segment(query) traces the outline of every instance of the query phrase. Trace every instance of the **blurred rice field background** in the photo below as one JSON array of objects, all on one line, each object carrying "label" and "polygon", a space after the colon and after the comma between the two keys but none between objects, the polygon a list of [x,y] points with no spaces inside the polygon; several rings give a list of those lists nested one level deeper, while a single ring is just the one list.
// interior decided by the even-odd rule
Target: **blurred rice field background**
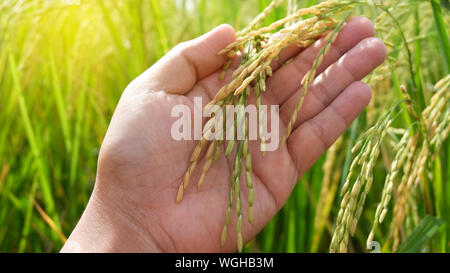
[{"label": "blurred rice field background", "polygon": [[[110,119],[122,92],[128,83],[154,63],[177,43],[194,38],[225,22],[240,30],[269,4],[270,0],[65,0],[1,0],[0,5],[0,252],[57,252],[76,224],[87,203],[95,181],[97,155]],[[389,59],[365,80],[374,88],[374,100],[351,127],[299,182],[287,204],[260,234],[244,248],[249,252],[328,252],[341,202],[340,188],[344,185],[354,156],[351,151],[359,136],[378,121],[398,103],[398,114],[378,147],[380,155],[373,164],[373,182],[354,235],[348,242],[350,252],[370,252],[366,243],[395,153],[393,148],[405,134],[415,130],[415,113],[421,113],[430,104],[436,91],[435,84],[450,73],[450,46],[448,36],[450,21],[449,1],[379,0],[381,6],[361,5],[354,9],[353,15],[365,15],[376,23],[378,34],[387,44]],[[441,137],[440,149],[433,147],[426,157],[426,164],[419,174],[420,182],[408,199],[408,208],[400,224],[395,222],[394,204],[398,201],[403,170],[393,182],[393,195],[386,218],[375,230],[374,240],[380,243],[381,251],[446,252],[450,250],[450,144],[448,139]],[[443,116],[438,125],[448,129],[449,103],[449,84],[444,87],[444,102],[439,111]],[[282,4],[265,20],[266,24],[286,16],[288,5]],[[299,8],[318,4],[317,0],[296,1]],[[410,95],[411,101],[405,100],[402,84]],[[395,236],[404,244],[395,247]],[[392,233],[396,226],[399,234]]]}]

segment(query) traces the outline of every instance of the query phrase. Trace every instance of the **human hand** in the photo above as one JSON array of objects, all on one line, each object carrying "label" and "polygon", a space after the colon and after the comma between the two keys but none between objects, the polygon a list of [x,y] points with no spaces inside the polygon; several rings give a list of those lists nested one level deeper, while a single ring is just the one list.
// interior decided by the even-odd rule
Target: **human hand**
[{"label": "human hand", "polygon": [[[232,159],[222,155],[210,168],[200,192],[192,185],[185,191],[182,203],[175,202],[179,186],[189,165],[189,157],[196,145],[196,141],[175,141],[171,136],[171,129],[174,119],[171,115],[172,108],[177,105],[186,105],[193,109],[193,97],[202,97],[204,102],[210,101],[221,87],[230,80],[232,71],[228,72],[223,82],[218,79],[226,58],[217,53],[235,39],[234,30],[229,26],[223,25],[195,40],[180,44],[130,84],[124,92],[114,114],[100,151],[96,184],[87,208],[62,251],[114,252],[227,252],[236,250],[235,220],[232,216],[226,245],[221,246],[220,237],[228,204]],[[252,224],[243,221],[242,233],[245,242],[251,240],[272,218],[287,200],[297,181],[342,133],[369,103],[371,96],[371,88],[359,81],[386,59],[386,49],[379,39],[373,38],[375,31],[371,21],[362,17],[355,17],[347,23],[318,70],[318,75],[308,92],[293,131],[286,144],[278,150],[261,155],[257,142],[251,144],[251,153],[253,161],[253,182],[255,191],[254,220]],[[263,104],[279,105],[282,130],[288,122],[300,95],[300,81],[309,69],[324,42],[319,40],[311,47],[303,49],[293,45],[283,50],[278,62],[273,64],[273,75],[267,82],[268,92],[262,94]],[[202,168],[198,168],[191,177],[192,182],[198,181]],[[246,195],[244,191],[243,198],[243,219],[246,219]],[[239,57],[233,61],[234,68],[239,65]],[[284,66],[279,66],[291,58],[295,59]],[[199,166],[203,165],[205,158],[199,161]]]}]

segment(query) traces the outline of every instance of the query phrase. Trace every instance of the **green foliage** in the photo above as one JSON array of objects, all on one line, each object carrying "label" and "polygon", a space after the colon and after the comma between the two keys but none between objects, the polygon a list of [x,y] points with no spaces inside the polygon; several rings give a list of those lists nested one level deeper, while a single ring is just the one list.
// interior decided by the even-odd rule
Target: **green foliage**
[{"label": "green foliage", "polygon": [[402,244],[401,244],[396,252],[399,253],[412,253],[419,252],[427,241],[432,238],[434,234],[438,231],[440,227],[444,225],[444,221],[434,217],[428,215],[424,218],[414,230]]}]

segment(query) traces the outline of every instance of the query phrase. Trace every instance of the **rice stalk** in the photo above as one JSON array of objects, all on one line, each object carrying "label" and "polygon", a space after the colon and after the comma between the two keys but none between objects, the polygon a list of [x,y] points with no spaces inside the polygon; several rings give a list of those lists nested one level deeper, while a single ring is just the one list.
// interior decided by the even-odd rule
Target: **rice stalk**
[{"label": "rice stalk", "polygon": [[316,208],[316,213],[314,221],[314,235],[311,249],[313,253],[317,250],[324,228],[326,228],[332,234],[332,226],[329,221],[329,217],[338,187],[342,171],[340,167],[342,160],[343,162],[344,157],[338,155],[344,143],[343,137],[341,137],[331,146],[327,153],[325,161],[323,165],[323,180],[321,186],[320,196],[318,204]]},{"label": "rice stalk", "polygon": [[289,122],[286,128],[286,132],[280,143],[281,147],[285,144],[293,129],[294,124],[297,120],[298,116],[300,110],[309,87],[315,79],[317,69],[321,64],[324,58],[337,38],[340,31],[344,25],[347,20],[349,16],[347,16],[345,20],[341,21],[335,28],[333,32],[326,38],[326,42],[324,46],[320,51],[313,64],[310,70],[304,77],[301,83],[303,85],[300,98],[297,103]]},{"label": "rice stalk", "polygon": [[346,180],[341,189],[342,200],[336,221],[336,227],[331,241],[330,252],[346,252],[349,239],[354,233],[356,229],[358,221],[362,212],[366,197],[372,187],[373,177],[372,171],[378,158],[381,144],[388,131],[388,129],[398,115],[398,103],[372,127],[362,134],[352,149],[352,153],[358,153],[351,164]]},{"label": "rice stalk", "polygon": [[[367,239],[367,248],[374,239],[376,227],[382,223],[388,212],[388,206],[391,199],[395,181],[403,167],[401,180],[397,190],[397,197],[394,208],[393,222],[391,232],[393,239],[393,250],[397,249],[401,240],[401,229],[411,207],[415,206],[414,199],[411,199],[411,193],[420,181],[428,159],[432,157],[430,144],[434,144],[436,152],[440,149],[438,140],[446,139],[449,130],[443,128],[448,124],[450,74],[435,85],[436,93],[431,99],[429,104],[420,115],[419,126],[424,127],[413,134],[408,131],[403,132],[403,136],[393,149],[395,156],[385,180],[380,203],[377,207],[371,230]],[[337,220],[337,224],[330,248],[330,252],[346,252],[348,239],[354,232],[365,201],[365,196],[369,192],[372,179],[371,173],[373,166],[372,162],[377,156],[378,147],[392,123],[393,119],[388,117],[392,115],[393,110],[386,114],[375,126],[363,133],[360,139],[353,147],[353,152],[361,150],[354,160],[342,190],[343,198]],[[359,198],[357,207],[355,204],[365,180],[370,181],[365,184],[365,190]],[[362,165],[359,174],[354,183],[352,178],[357,169],[358,165]]]}]

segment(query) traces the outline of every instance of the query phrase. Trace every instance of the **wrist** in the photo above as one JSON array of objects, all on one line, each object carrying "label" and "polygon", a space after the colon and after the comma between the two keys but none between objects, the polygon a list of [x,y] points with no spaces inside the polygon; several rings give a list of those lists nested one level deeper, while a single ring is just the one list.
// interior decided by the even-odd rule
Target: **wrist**
[{"label": "wrist", "polygon": [[118,205],[122,202],[116,202],[102,198],[102,194],[98,193],[97,184],[86,208],[80,220],[60,252],[162,252],[149,234],[139,226],[133,217]]}]

